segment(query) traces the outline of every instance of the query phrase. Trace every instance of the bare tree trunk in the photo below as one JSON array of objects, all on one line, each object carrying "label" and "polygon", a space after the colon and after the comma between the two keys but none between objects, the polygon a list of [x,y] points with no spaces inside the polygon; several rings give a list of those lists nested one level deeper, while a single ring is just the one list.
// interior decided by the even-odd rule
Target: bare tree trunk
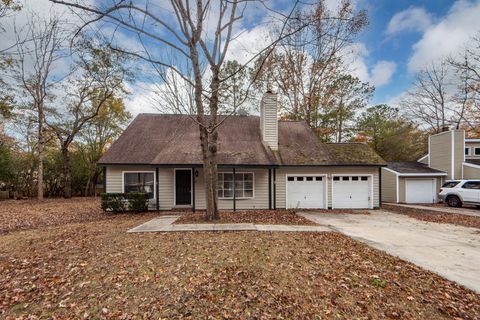
[{"label": "bare tree trunk", "polygon": [[69,199],[72,197],[72,176],[71,161],[70,154],[68,148],[68,146],[62,146],[63,168],[63,181],[64,179],[63,194],[64,198]]},{"label": "bare tree trunk", "polygon": [[37,171],[38,177],[37,184],[38,182],[37,189],[37,200],[44,200],[44,183],[43,179],[44,171],[44,167],[43,163],[44,157],[44,130],[43,126],[44,122],[43,106],[38,106],[38,143],[37,147],[38,153],[38,166]]}]

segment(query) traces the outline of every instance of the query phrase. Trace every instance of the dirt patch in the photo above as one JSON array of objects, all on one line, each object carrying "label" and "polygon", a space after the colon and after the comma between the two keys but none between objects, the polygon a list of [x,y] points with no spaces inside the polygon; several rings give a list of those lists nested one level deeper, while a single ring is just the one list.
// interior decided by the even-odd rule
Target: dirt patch
[{"label": "dirt patch", "polygon": [[[243,211],[224,211],[220,212],[220,219],[213,222],[222,224],[227,223],[243,223],[266,224],[299,225],[317,225],[317,224],[303,217],[298,215],[292,210],[247,210]],[[194,213],[187,213],[183,215],[177,220],[176,219],[175,224],[207,223],[212,223],[212,221],[205,221],[205,212],[196,212]]]},{"label": "dirt patch", "polygon": [[160,319],[218,319],[307,319],[330,318],[349,319],[356,318],[377,319],[382,318],[397,319],[476,319],[480,313],[480,296],[450,281],[337,233],[261,233],[251,232],[126,234],[126,230],[151,218],[153,213],[134,216],[118,216],[108,220],[66,225],[44,229],[8,233],[0,237],[0,318],[43,318]]},{"label": "dirt patch", "polygon": [[54,226],[77,222],[83,222],[110,219],[115,215],[106,213],[100,208],[100,198],[73,198],[71,199],[47,199],[42,201],[34,200],[12,200],[0,202],[0,234],[16,230],[23,230]]},{"label": "dirt patch", "polygon": [[398,206],[383,204],[382,209],[397,213],[403,214],[408,216],[419,220],[438,223],[451,224],[463,226],[467,227],[480,228],[480,217],[470,216],[460,214],[452,213],[447,213],[441,212],[425,209],[421,209]]}]

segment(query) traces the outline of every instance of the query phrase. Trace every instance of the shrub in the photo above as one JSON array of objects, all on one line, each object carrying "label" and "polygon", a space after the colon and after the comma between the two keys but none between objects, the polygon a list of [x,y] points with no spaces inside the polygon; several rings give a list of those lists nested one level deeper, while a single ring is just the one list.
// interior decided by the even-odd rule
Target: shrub
[{"label": "shrub", "polygon": [[146,211],[148,208],[148,201],[147,194],[143,193],[102,193],[101,196],[101,208],[105,211],[109,211],[117,213],[122,212],[132,211],[137,212]]}]

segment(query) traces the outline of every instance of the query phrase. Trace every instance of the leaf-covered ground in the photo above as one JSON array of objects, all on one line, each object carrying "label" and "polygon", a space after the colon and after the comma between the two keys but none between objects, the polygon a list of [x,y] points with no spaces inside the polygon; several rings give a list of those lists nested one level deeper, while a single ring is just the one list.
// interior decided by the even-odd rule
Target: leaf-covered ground
[{"label": "leaf-covered ground", "polygon": [[100,207],[100,200],[93,198],[75,198],[71,199],[47,199],[42,201],[32,200],[18,200],[0,201],[0,234],[14,230],[23,230],[49,226],[61,225],[66,223],[92,221],[105,219],[109,219],[112,215],[103,212]]},{"label": "leaf-covered ground", "polygon": [[[219,214],[221,219],[213,221],[216,223],[243,223],[266,224],[300,225],[317,225],[314,222],[296,214],[294,210],[247,210],[245,211],[221,211]],[[205,212],[196,212],[194,213],[187,213],[183,215],[174,223],[178,224],[199,223],[211,223],[211,221],[205,221]]]},{"label": "leaf-covered ground", "polygon": [[206,233],[168,233],[126,234],[126,230],[152,218],[154,213],[135,215],[120,215],[107,220],[70,224],[34,230],[9,232],[0,236],[0,318],[11,319],[16,318],[157,319],[161,318],[214,319],[317,319],[321,318],[344,319],[360,318],[369,319],[389,318],[408,319],[476,319],[480,313],[480,296],[432,273],[336,233],[266,233],[248,232]]},{"label": "leaf-covered ground", "polygon": [[396,206],[389,205],[383,203],[382,208],[392,212],[403,214],[419,220],[438,223],[444,223],[476,228],[480,228],[480,217],[451,213],[446,213],[425,209],[419,209]]}]

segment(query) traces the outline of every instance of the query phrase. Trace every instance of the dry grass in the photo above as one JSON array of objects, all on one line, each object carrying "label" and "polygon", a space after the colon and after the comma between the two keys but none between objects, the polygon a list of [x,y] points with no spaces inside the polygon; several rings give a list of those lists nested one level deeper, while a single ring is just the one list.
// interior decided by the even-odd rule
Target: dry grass
[{"label": "dry grass", "polygon": [[451,224],[463,226],[467,227],[480,228],[480,217],[464,215],[460,214],[452,213],[446,213],[432,210],[411,208],[384,204],[383,203],[382,208],[389,211],[406,215],[419,220],[437,223]]},{"label": "dry grass", "polygon": [[259,233],[255,232],[127,234],[125,230],[149,220],[154,214],[114,216],[107,220],[69,224],[34,230],[11,232],[0,236],[0,318],[45,318],[68,319],[76,318],[135,319],[141,318],[194,319],[274,319],[362,318],[369,319],[389,318],[408,319],[476,319],[480,313],[480,296],[439,276],[336,233]]}]

